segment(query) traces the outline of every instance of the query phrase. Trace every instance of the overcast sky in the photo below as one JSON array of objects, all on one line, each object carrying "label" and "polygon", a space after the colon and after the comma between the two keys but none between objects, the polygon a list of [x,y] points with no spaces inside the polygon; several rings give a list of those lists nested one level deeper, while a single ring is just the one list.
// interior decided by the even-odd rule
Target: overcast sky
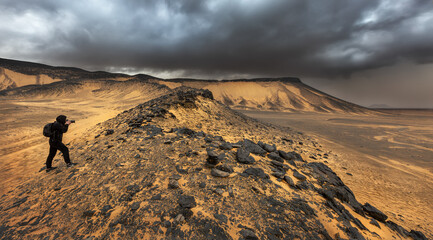
[{"label": "overcast sky", "polygon": [[161,77],[184,77],[217,78],[292,76],[300,77],[303,81],[326,92],[362,105],[387,104],[396,107],[433,107],[433,0],[236,0],[185,0],[181,1],[161,0],[64,1],[58,0],[0,0],[0,57],[44,63],[54,65],[75,66],[90,70],[104,70],[131,73],[141,72]]}]

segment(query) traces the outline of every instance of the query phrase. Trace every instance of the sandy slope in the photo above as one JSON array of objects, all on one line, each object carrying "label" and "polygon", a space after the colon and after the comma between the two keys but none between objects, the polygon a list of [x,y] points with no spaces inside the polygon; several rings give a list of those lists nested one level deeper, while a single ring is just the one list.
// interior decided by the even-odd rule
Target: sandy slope
[{"label": "sandy slope", "polygon": [[216,99],[229,106],[234,109],[261,110],[270,111],[303,112],[334,112],[363,114],[374,113],[374,112],[360,106],[338,99],[308,86],[299,81],[291,79],[275,79],[275,81],[270,81],[270,79],[253,79],[249,80],[211,81],[183,80],[158,80],[158,83],[167,85],[172,88],[180,86],[186,86],[205,89],[212,91]]}]

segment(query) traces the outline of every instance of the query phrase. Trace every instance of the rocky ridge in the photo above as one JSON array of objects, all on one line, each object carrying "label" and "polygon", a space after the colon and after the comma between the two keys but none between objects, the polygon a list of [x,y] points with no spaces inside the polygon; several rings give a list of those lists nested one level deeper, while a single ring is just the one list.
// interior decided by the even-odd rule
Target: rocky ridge
[{"label": "rocky ridge", "polygon": [[[78,140],[70,143],[72,158],[78,165],[68,169],[61,162],[59,168],[48,173],[42,170],[38,176],[0,198],[0,239],[64,238],[83,239],[243,239],[385,239],[391,236],[397,239],[427,239],[420,231],[409,231],[387,219],[386,215],[368,203],[359,203],[352,192],[326,164],[326,160],[333,156],[309,138],[290,129],[285,129],[262,123],[231,110],[213,99],[211,91],[181,87],[168,94],[144,103],[100,124],[87,133],[93,140],[88,141]],[[315,158],[306,158],[313,154]]]}]

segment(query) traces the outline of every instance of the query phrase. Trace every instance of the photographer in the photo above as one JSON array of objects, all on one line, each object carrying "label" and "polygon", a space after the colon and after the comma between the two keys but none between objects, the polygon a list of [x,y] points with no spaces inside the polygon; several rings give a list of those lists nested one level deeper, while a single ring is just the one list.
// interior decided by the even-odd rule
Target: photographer
[{"label": "photographer", "polygon": [[70,161],[69,152],[68,148],[62,143],[63,133],[66,133],[70,124],[76,122],[73,120],[67,120],[67,117],[63,115],[59,115],[56,120],[51,126],[51,130],[53,134],[50,136],[49,143],[50,147],[48,156],[46,162],[46,171],[49,172],[56,167],[52,167],[52,161],[56,154],[59,149],[62,153],[68,168],[76,164]]}]

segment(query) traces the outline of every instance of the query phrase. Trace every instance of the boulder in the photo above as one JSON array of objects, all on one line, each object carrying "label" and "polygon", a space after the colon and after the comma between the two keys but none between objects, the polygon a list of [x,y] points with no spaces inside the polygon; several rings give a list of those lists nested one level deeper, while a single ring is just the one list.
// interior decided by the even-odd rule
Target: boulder
[{"label": "boulder", "polygon": [[181,195],[178,200],[179,205],[183,208],[192,208],[196,206],[197,205],[195,200],[194,196],[185,195]]},{"label": "boulder", "polygon": [[258,155],[263,155],[267,153],[267,151],[262,148],[257,144],[256,145],[253,141],[246,139],[245,139],[242,144],[243,148],[244,148],[251,153]]},{"label": "boulder", "polygon": [[212,176],[219,177],[227,177],[231,174],[230,173],[223,171],[220,170],[215,168],[212,168],[211,173]]},{"label": "boulder", "polygon": [[259,146],[268,152],[275,152],[277,150],[275,144],[271,145],[264,143],[260,141],[258,143]]},{"label": "boulder", "polygon": [[255,160],[251,155],[250,157],[250,152],[243,148],[238,148],[237,151],[236,156],[236,160],[240,163],[247,164],[251,164],[255,162]]},{"label": "boulder", "polygon": [[368,203],[365,203],[362,207],[363,209],[367,214],[368,215],[379,221],[384,222],[385,222],[388,217],[376,208]]}]

